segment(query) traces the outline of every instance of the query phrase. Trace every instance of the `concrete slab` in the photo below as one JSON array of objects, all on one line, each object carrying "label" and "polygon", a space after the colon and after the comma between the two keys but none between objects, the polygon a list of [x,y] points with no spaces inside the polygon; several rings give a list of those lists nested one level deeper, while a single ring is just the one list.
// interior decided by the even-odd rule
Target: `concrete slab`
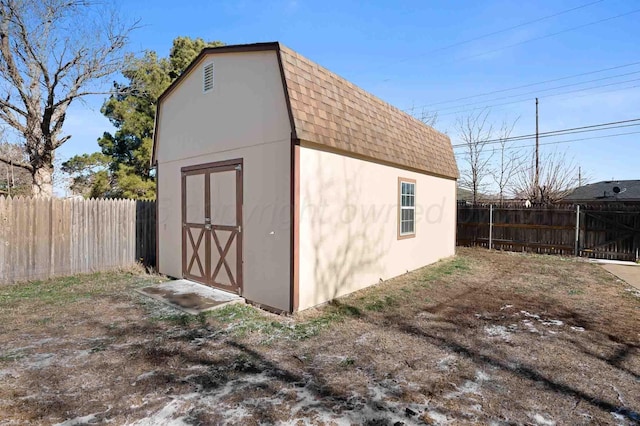
[{"label": "concrete slab", "polygon": [[623,280],[636,289],[640,290],[640,265],[631,265],[609,264],[602,264],[601,266],[606,270],[611,273],[615,275],[619,278]]},{"label": "concrete slab", "polygon": [[244,299],[238,295],[209,287],[189,280],[182,279],[178,280],[170,281],[136,290],[139,293],[191,314],[196,314],[225,306],[234,303],[245,303]]},{"label": "concrete slab", "polygon": [[590,263],[605,264],[627,265],[628,266],[639,266],[636,262],[628,261],[611,260],[607,259],[595,259],[590,258],[585,260]]}]

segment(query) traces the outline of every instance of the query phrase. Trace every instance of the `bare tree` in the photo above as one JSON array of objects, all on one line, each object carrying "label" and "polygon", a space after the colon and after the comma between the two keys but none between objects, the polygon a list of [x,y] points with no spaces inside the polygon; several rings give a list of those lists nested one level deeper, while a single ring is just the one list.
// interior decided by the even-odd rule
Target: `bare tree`
[{"label": "bare tree", "polygon": [[524,158],[521,152],[513,149],[510,145],[509,138],[519,118],[510,123],[504,120],[497,135],[497,147],[493,151],[497,156],[494,169],[490,171],[498,191],[500,203],[504,203],[504,196],[513,184],[513,180],[524,164]]},{"label": "bare tree", "polygon": [[423,109],[417,117],[417,118],[425,124],[431,127],[435,127],[436,122],[437,124],[438,116],[438,112],[436,111],[430,111]]},{"label": "bare tree", "polygon": [[[32,193],[36,196],[51,196],[53,190],[52,177],[54,166],[54,152],[72,136],[61,134],[68,107],[75,100],[93,94],[104,93],[101,87],[107,77],[120,69],[128,36],[136,24],[127,26],[121,23],[115,12],[102,10],[97,3],[87,0],[0,0],[0,119],[7,123],[22,140],[28,159],[15,165],[30,172],[32,177]],[[0,154],[0,162],[8,163],[9,159]]]},{"label": "bare tree", "polygon": [[0,142],[0,155],[8,159],[10,163],[2,163],[0,169],[0,194],[5,194],[11,196],[22,195],[26,195],[30,192],[31,176],[29,172],[12,164],[26,161],[27,157],[22,146],[5,142]]},{"label": "bare tree", "polygon": [[460,182],[461,186],[469,189],[472,193],[472,203],[478,202],[478,194],[486,185],[485,180],[491,173],[491,161],[494,151],[490,149],[487,149],[487,145],[493,134],[493,126],[488,122],[489,110],[484,110],[477,113],[473,113],[465,117],[458,118],[455,125],[462,147],[463,145],[462,159],[466,166],[462,168]]},{"label": "bare tree", "polygon": [[434,127],[438,119],[438,111],[431,111],[424,108],[420,109],[420,111],[415,111],[418,109],[413,105],[412,107],[408,109],[409,114],[416,118],[425,124],[431,127]]},{"label": "bare tree", "polygon": [[514,189],[514,194],[520,198],[524,198],[533,202],[542,203],[552,203],[561,200],[573,190],[578,185],[578,166],[572,159],[568,159],[565,152],[554,151],[550,153],[540,155],[539,189],[535,186],[535,158],[528,167],[524,168],[516,175]]}]

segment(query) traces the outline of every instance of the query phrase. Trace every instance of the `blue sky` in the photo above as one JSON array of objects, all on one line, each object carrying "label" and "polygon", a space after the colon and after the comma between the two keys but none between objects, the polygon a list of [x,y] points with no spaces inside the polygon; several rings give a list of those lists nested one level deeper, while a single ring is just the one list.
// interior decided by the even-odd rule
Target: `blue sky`
[{"label": "blue sky", "polygon": [[[187,2],[130,0],[119,5],[123,15],[141,19],[142,27],[132,34],[130,49],[140,52],[148,48],[165,57],[175,36],[188,36],[222,41],[228,44],[279,41],[401,109],[414,106],[440,112],[436,128],[449,134],[453,143],[457,142],[455,119],[473,108],[490,106],[492,122],[518,120],[512,136],[535,132],[535,95],[540,97],[540,132],[640,118],[640,3],[636,0],[507,1],[503,0],[473,1],[309,1],[303,0]],[[639,179],[639,133],[629,135],[542,146],[543,152],[560,150],[576,161],[593,181],[611,179]],[[62,159],[99,149],[95,140],[111,126],[99,112],[103,97],[95,97],[71,106],[64,131],[74,137],[57,151]],[[453,102],[447,101],[624,65],[619,69]],[[547,139],[546,142],[640,131],[640,126]],[[530,24],[522,24],[574,8],[575,10]],[[533,144],[524,140],[517,146]],[[495,105],[520,100],[508,105]],[[565,88],[552,88],[571,84]]]}]

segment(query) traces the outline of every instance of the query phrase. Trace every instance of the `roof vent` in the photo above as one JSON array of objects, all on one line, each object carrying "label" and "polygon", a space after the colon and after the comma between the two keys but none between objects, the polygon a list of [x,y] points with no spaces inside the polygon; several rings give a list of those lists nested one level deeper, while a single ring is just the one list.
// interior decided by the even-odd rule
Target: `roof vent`
[{"label": "roof vent", "polygon": [[214,85],[214,66],[213,62],[208,62],[210,63],[205,64],[203,68],[203,92],[206,93],[213,89]]}]

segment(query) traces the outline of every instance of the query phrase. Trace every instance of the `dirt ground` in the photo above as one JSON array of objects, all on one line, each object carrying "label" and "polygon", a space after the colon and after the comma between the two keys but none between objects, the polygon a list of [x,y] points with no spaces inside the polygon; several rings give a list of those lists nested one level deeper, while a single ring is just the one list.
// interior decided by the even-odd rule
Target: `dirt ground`
[{"label": "dirt ground", "polygon": [[539,425],[640,424],[640,293],[595,265],[564,258],[461,249],[456,257],[391,280],[318,309],[289,318],[269,314],[238,304],[207,315],[187,316],[132,291],[162,278],[134,273],[98,274],[30,284],[0,287],[0,424],[133,424],[137,425],[256,424],[354,424],[377,425],[450,424]]}]

